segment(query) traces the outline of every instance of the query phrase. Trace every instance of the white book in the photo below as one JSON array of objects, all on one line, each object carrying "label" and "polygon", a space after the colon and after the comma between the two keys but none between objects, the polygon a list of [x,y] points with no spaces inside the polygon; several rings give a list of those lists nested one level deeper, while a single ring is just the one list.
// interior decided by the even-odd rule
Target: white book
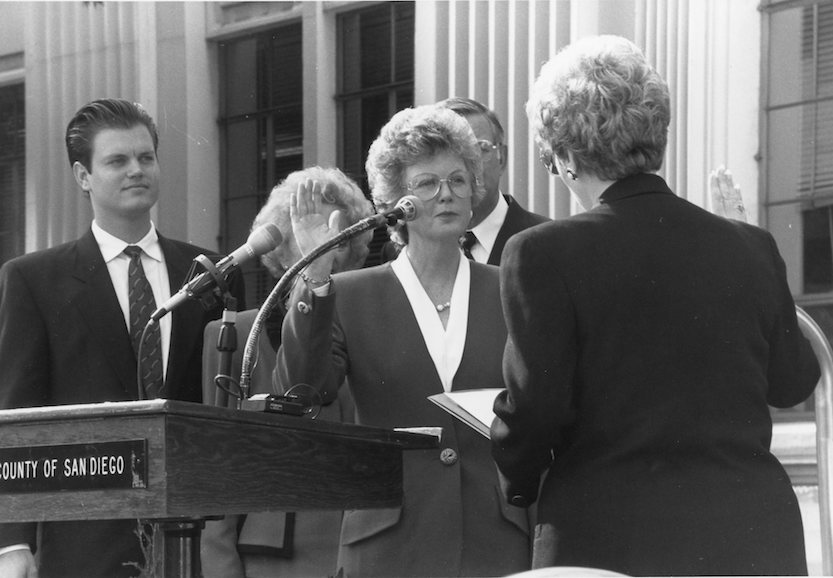
[{"label": "white book", "polygon": [[490,428],[495,416],[493,409],[494,401],[501,389],[497,388],[489,388],[487,389],[474,389],[448,392],[427,396],[430,400],[486,437],[490,439]]}]

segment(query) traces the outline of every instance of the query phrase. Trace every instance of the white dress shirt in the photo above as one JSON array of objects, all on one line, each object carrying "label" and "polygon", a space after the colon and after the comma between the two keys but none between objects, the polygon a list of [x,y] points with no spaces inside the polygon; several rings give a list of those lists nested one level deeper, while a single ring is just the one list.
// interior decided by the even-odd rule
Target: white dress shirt
[{"label": "white dress shirt", "polygon": [[[92,231],[108,269],[124,317],[126,328],[130,329],[128,274],[129,258],[123,251],[129,244],[106,232],[93,220]],[[151,286],[157,307],[169,299],[171,294],[168,272],[155,227],[152,222],[150,230],[146,236],[134,244],[142,248],[143,252],[141,259],[145,274]],[[163,377],[167,372],[171,330],[171,316],[164,316],[159,322],[162,344]]]},{"label": "white dress shirt", "polygon": [[467,331],[468,312],[470,285],[470,263],[460,252],[459,264],[450,302],[448,323],[444,329],[435,304],[430,299],[418,278],[407,255],[407,245],[390,265],[403,287],[417,321],[427,348],[446,392],[451,390],[453,378],[461,362]]},{"label": "white dress shirt", "polygon": [[[118,300],[123,312],[126,326],[129,332],[128,266],[130,259],[123,251],[128,244],[105,231],[93,221],[92,231],[108,269]],[[170,296],[170,284],[167,270],[155,227],[152,222],[150,230],[142,240],[135,244],[143,249],[142,264],[147,278],[152,288],[157,305],[165,302]],[[166,374],[171,325],[170,317],[163,317],[159,323],[162,341],[163,365],[163,375]],[[15,544],[0,549],[0,555],[17,550],[30,550],[28,544]]]},{"label": "white dress shirt", "polygon": [[508,211],[508,204],[502,194],[499,193],[497,204],[490,214],[480,223],[471,230],[477,238],[477,242],[471,247],[470,252],[474,260],[481,263],[487,263],[495,243]]}]

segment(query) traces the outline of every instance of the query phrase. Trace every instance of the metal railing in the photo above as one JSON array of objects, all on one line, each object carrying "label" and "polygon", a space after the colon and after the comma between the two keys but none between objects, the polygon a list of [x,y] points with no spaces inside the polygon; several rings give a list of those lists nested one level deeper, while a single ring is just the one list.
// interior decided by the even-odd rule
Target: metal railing
[{"label": "metal railing", "polygon": [[830,469],[833,458],[833,351],[824,333],[812,318],[801,307],[796,307],[799,326],[802,332],[809,341],[818,359],[821,370],[821,376],[815,391],[816,446],[819,496],[821,547],[823,574],[827,576],[833,575],[833,531],[831,527],[833,484]]}]

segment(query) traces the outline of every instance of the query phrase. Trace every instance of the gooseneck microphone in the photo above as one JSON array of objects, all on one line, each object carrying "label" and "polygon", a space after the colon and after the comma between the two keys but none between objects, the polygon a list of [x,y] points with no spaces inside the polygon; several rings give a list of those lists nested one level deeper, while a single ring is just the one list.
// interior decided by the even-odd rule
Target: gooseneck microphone
[{"label": "gooseneck microphone", "polygon": [[152,314],[149,324],[156,322],[182,303],[189,299],[198,298],[215,287],[235,269],[241,265],[276,248],[281,242],[282,236],[278,227],[272,223],[267,223],[254,230],[243,245],[216,264],[216,271],[206,271],[195,277],[187,283]]}]

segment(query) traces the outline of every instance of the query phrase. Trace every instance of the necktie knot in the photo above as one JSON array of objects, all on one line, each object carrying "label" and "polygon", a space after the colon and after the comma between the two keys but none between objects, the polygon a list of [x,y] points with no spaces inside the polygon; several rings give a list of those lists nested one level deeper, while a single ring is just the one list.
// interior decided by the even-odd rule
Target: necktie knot
[{"label": "necktie knot", "polygon": [[124,248],[124,252],[131,260],[135,261],[140,259],[143,252],[142,248],[138,246],[134,245],[129,245]]},{"label": "necktie knot", "polygon": [[460,244],[465,256],[469,259],[474,259],[471,253],[471,249],[477,242],[477,238],[473,232],[469,230],[465,234],[460,240]]}]

